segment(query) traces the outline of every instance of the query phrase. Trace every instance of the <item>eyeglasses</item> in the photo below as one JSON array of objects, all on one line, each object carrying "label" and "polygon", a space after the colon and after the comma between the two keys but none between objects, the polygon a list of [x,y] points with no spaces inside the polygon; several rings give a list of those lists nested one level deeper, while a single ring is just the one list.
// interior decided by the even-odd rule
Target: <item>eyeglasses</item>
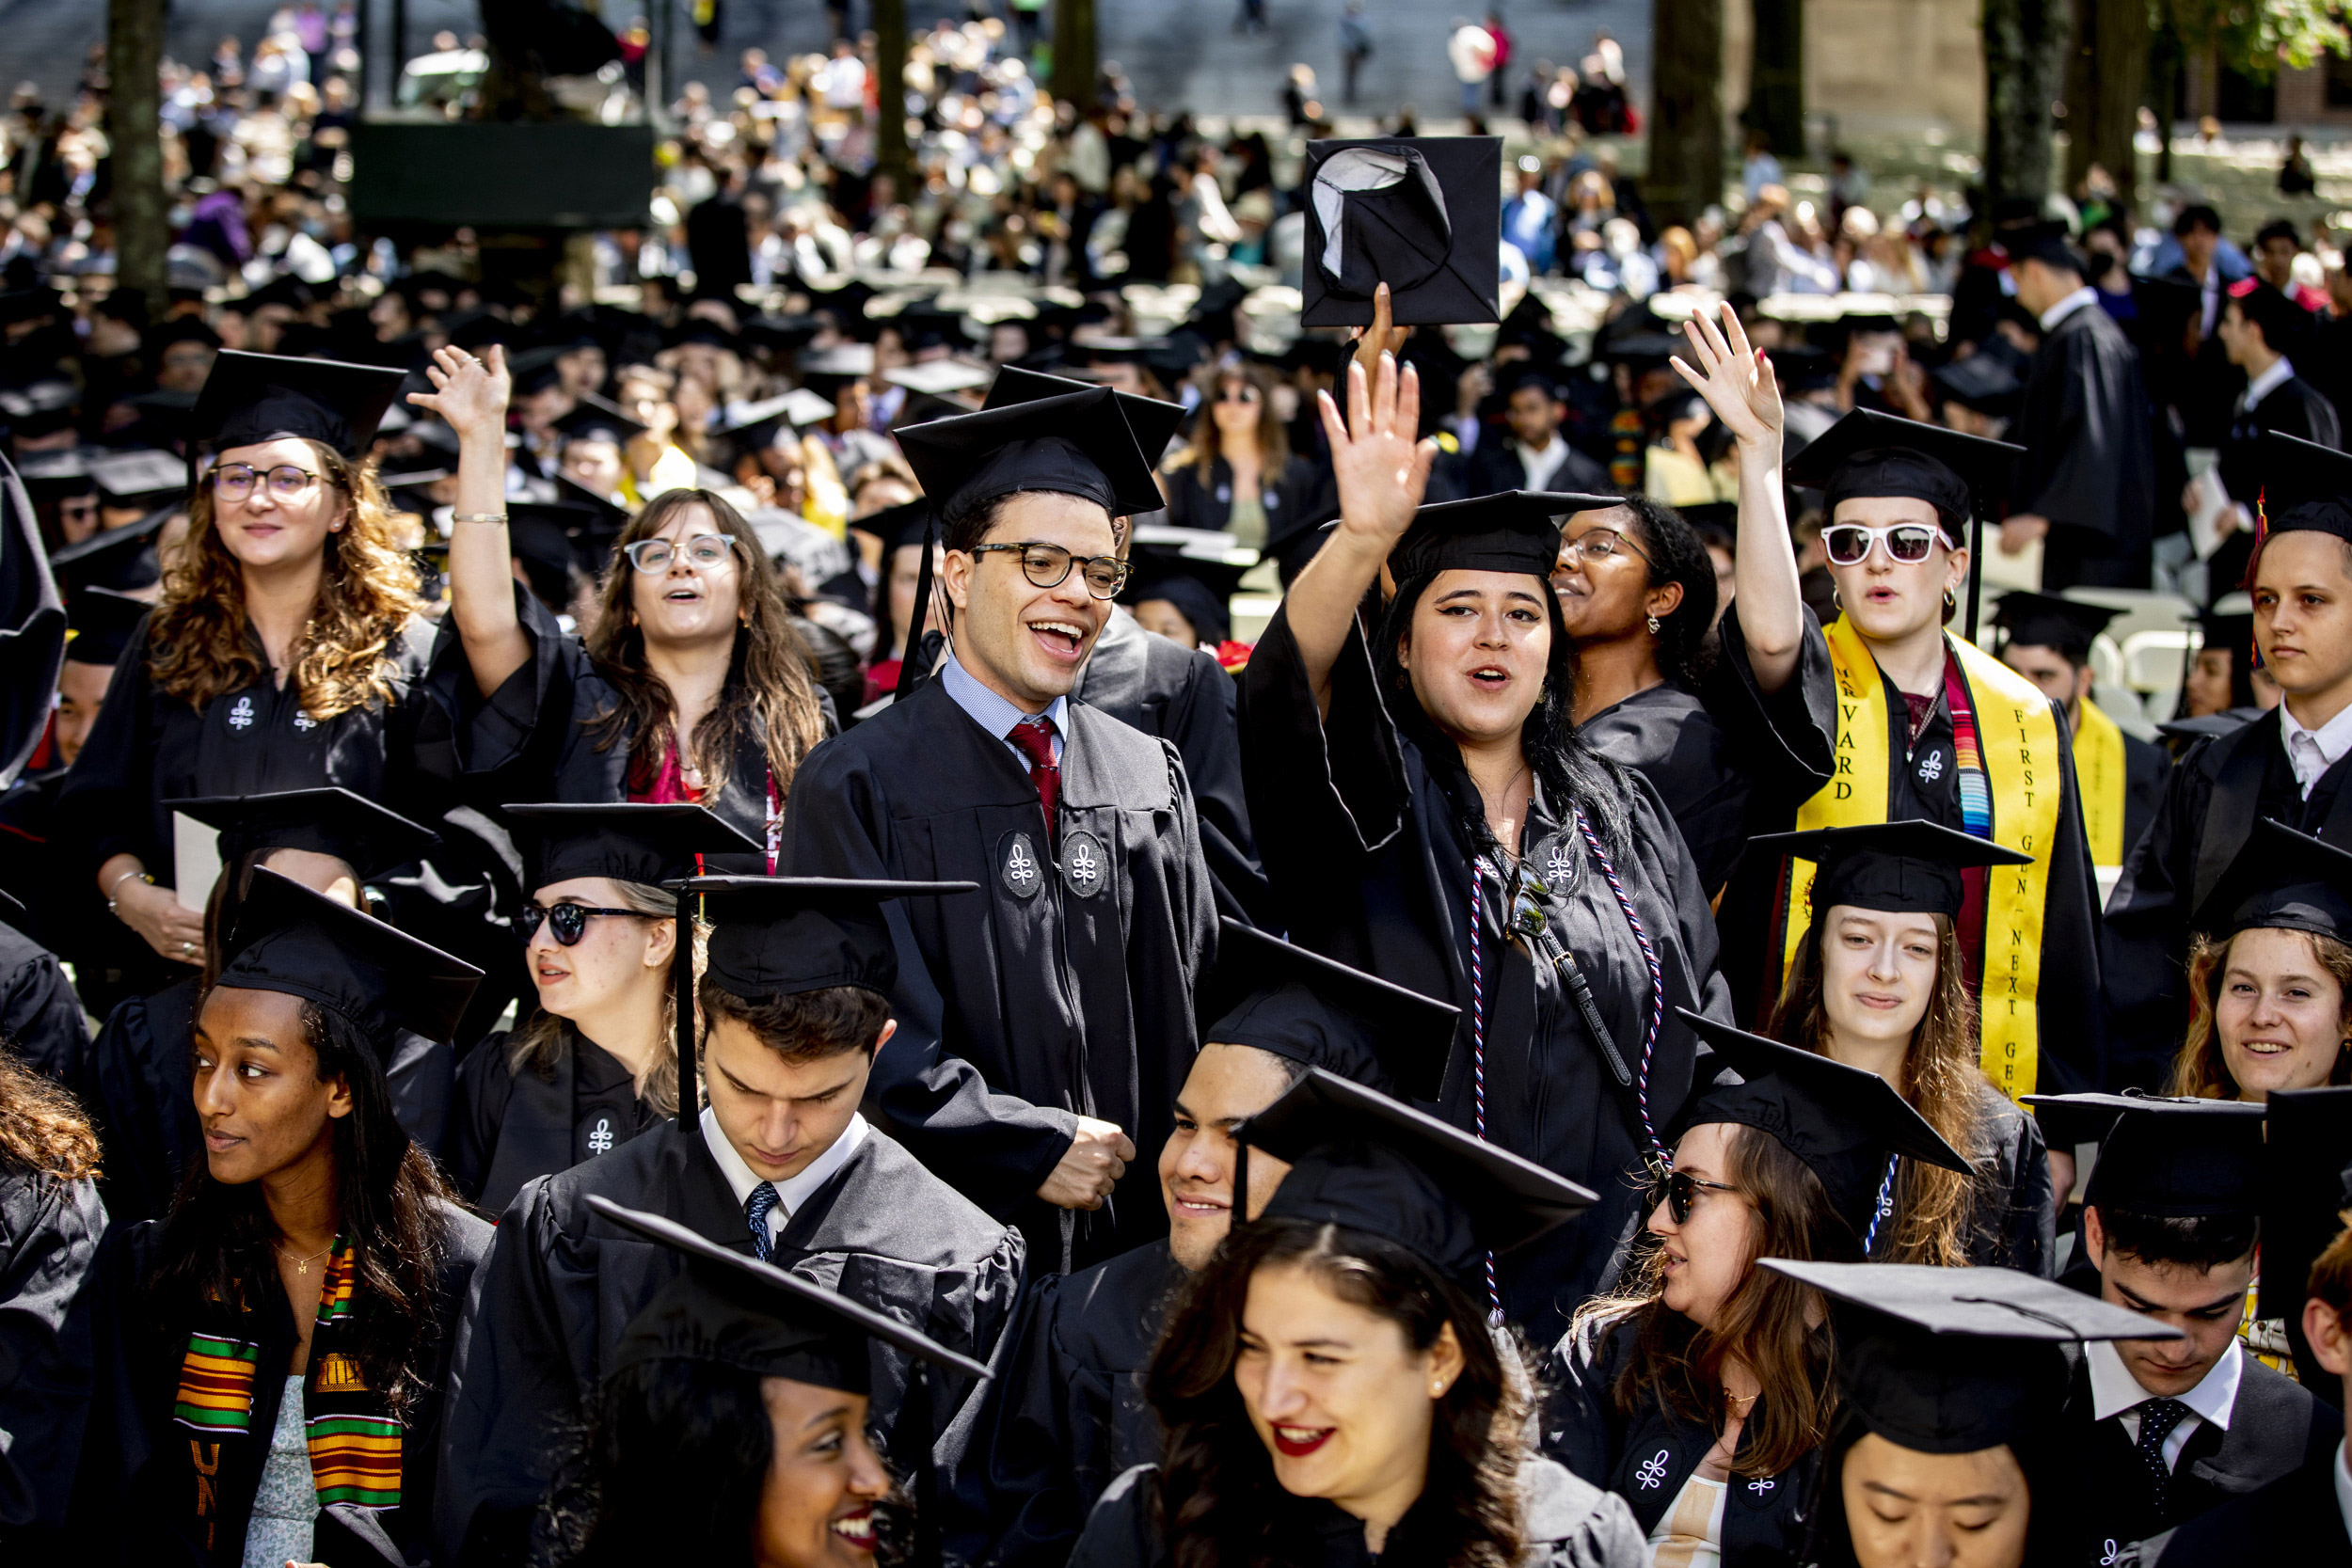
[{"label": "eyeglasses", "polygon": [[1864,562],[1875,543],[1883,539],[1887,556],[1896,562],[1914,563],[1926,561],[1938,538],[1938,530],[1925,524],[1904,523],[1877,527],[1851,524],[1836,524],[1823,531],[1822,539],[1828,558],[1835,565],[1851,566]]},{"label": "eyeglasses", "polygon": [[1597,562],[1611,559],[1622,551],[1629,552],[1645,562],[1654,564],[1645,552],[1618,531],[1607,528],[1594,528],[1574,539],[1563,539],[1563,554],[1581,554],[1587,562]]},{"label": "eyeglasses", "polygon": [[1687,1224],[1702,1191],[1739,1192],[1737,1187],[1698,1178],[1681,1171],[1664,1174],[1659,1183],[1659,1201],[1663,1201],[1677,1225]]},{"label": "eyeglasses", "polygon": [[[686,561],[698,571],[710,572],[729,561],[736,542],[727,536],[703,534],[688,539],[682,547]],[[669,540],[648,539],[630,544],[623,552],[638,572],[650,575],[668,570],[678,552]]]},{"label": "eyeglasses", "polygon": [[251,496],[257,483],[265,483],[272,496],[282,500],[292,500],[303,496],[319,478],[319,474],[290,465],[276,466],[263,472],[243,464],[224,464],[211,470],[209,479],[216,496],[234,501],[242,501]]},{"label": "eyeglasses", "polygon": [[534,904],[526,905],[519,913],[518,920],[523,939],[527,942],[535,937],[543,921],[548,926],[556,942],[565,947],[575,945],[583,938],[588,921],[593,916],[658,918],[638,911],[585,906],[561,902],[550,909]]},{"label": "eyeglasses", "polygon": [[1106,600],[1114,598],[1127,581],[1130,564],[1115,556],[1078,557],[1063,546],[1039,542],[979,545],[971,548],[972,555],[1003,552],[1017,554],[1025,575],[1033,585],[1046,590],[1059,586],[1076,565],[1092,598]]},{"label": "eyeglasses", "polygon": [[1220,404],[1256,404],[1261,400],[1256,388],[1248,387],[1227,388],[1220,392],[1216,400]]}]

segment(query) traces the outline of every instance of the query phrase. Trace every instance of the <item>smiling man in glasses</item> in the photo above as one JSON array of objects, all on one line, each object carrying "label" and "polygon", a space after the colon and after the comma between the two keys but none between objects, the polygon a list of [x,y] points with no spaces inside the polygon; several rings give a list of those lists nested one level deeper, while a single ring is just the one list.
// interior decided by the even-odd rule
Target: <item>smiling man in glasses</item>
[{"label": "smiling man in glasses", "polygon": [[981,884],[981,898],[892,912],[899,951],[893,1011],[899,1033],[874,1067],[866,1106],[929,1166],[999,1219],[1020,1224],[1041,1272],[1094,1262],[1164,1233],[1168,1220],[1136,1153],[1164,1140],[1196,1041],[1194,981],[1216,951],[1214,905],[1194,802],[1178,752],[1071,698],[1125,577],[1118,519],[1162,505],[1151,466],[1111,389],[1089,388],[901,429],[899,441],[943,519],[953,652],[936,676],[808,758],[787,801],[781,869],[793,875],[967,879]]}]

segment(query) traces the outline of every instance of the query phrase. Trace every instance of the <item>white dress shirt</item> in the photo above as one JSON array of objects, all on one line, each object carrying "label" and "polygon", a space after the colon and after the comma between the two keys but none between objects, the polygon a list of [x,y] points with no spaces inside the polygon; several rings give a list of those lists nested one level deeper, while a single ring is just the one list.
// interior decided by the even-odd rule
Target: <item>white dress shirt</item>
[{"label": "white dress shirt", "polygon": [[2098,303],[2097,292],[2090,286],[2085,284],[2041,314],[2040,323],[2042,332],[2046,334],[2080,309]]},{"label": "white dress shirt", "polygon": [[[796,1176],[773,1184],[780,1200],[770,1212],[766,1221],[771,1242],[780,1235],[793,1214],[854,1154],[871,1130],[863,1114],[855,1114],[837,1140]],[[765,1180],[753,1171],[719,1128],[712,1107],[705,1106],[699,1122],[706,1144],[734,1194],[739,1210],[747,1206],[753,1192]]]},{"label": "white dress shirt", "polygon": [[2306,727],[2290,712],[2287,703],[2280,703],[2279,710],[2286,751],[2303,797],[2307,800],[2322,776],[2352,749],[2352,704],[2313,730]]},{"label": "white dress shirt", "polygon": [[1550,481],[1567,462],[1568,445],[1555,434],[1546,448],[1539,451],[1521,441],[1513,441],[1516,452],[1526,472],[1525,489],[1540,493],[1550,489]]},{"label": "white dress shirt", "polygon": [[2241,411],[2251,412],[2270,393],[2293,378],[2296,372],[2289,359],[2280,356],[2271,367],[2250,381],[2241,400]]},{"label": "white dress shirt", "polygon": [[2352,1536],[2352,1470],[2346,1467],[2352,1465],[2352,1456],[2348,1456],[2346,1443],[2340,1441],[2333,1465],[2334,1488],[2340,1513],[2348,1536]]},{"label": "white dress shirt", "polygon": [[[2174,1468],[2188,1439],[2202,1420],[2226,1432],[2243,1373],[2243,1350],[2235,1338],[2197,1386],[2177,1397],[2190,1410],[2164,1439],[2161,1451],[2167,1470]],[[2139,1405],[2153,1398],[2129,1371],[2111,1341],[2095,1341],[2086,1348],[2096,1421],[2119,1416],[2125,1433],[2136,1449],[2139,1440]]]}]

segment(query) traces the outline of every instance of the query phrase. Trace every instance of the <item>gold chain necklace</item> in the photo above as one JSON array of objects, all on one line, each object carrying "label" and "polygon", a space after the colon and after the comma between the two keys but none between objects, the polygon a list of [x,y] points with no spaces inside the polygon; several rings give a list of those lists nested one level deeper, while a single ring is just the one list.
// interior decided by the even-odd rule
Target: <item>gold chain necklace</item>
[{"label": "gold chain necklace", "polygon": [[[322,1249],[307,1258],[296,1260],[297,1277],[307,1276],[308,1263],[313,1261],[332,1251],[333,1244],[331,1241],[327,1247]],[[281,1259],[285,1256],[281,1244],[274,1247]]]}]

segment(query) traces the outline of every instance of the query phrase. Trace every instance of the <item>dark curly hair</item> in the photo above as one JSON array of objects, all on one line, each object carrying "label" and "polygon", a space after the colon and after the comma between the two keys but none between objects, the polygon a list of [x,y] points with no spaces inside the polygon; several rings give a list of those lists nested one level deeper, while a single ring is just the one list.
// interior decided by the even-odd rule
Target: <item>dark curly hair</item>
[{"label": "dark curly hair", "polygon": [[1336,1296],[1397,1323],[1415,1351],[1428,1350],[1449,1324],[1465,1355],[1463,1370],[1437,1404],[1426,1481],[1421,1496],[1391,1533],[1382,1557],[1430,1568],[1504,1568],[1518,1560],[1524,1544],[1516,1487],[1531,1392],[1508,1373],[1480,1308],[1420,1257],[1381,1237],[1300,1219],[1267,1219],[1248,1226],[1231,1237],[1173,1306],[1146,1377],[1146,1391],[1168,1434],[1156,1498],[1174,1568],[1263,1568],[1321,1559],[1315,1542],[1295,1540],[1297,1512],[1274,1506],[1283,1494],[1232,1376],[1248,1290],[1261,1266],[1303,1266]]},{"label": "dark curly hair", "polygon": [[1643,494],[1629,494],[1618,499],[1634,518],[1630,533],[1647,563],[1650,588],[1679,584],[1683,594],[1677,607],[1662,618],[1654,641],[1657,663],[1668,680],[1686,686],[1693,685],[1711,666],[1715,650],[1717,587],[1712,560],[1697,531],[1677,511]]}]

